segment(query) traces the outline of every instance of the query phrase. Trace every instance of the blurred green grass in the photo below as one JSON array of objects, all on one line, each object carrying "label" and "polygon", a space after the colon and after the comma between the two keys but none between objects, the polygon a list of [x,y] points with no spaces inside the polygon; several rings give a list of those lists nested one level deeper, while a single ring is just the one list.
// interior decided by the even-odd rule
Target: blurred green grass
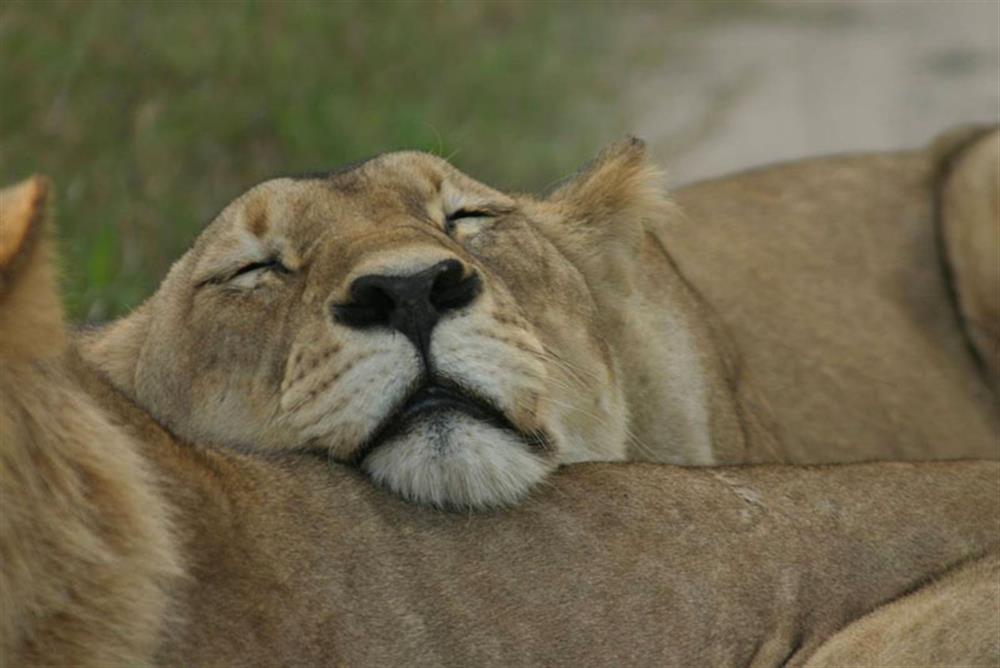
[{"label": "blurred green grass", "polygon": [[441,154],[479,178],[508,189],[540,190],[629,129],[628,112],[619,99],[628,80],[620,74],[649,60],[649,48],[630,44],[619,6],[593,3],[517,2],[400,3],[291,1],[287,2],[6,2],[0,5],[0,182],[8,183],[34,172],[49,174],[57,185],[56,213],[64,263],[65,289],[70,315],[79,320],[102,320],[121,314],[145,298],[201,228],[227,201],[257,181],[276,175],[324,169],[385,150],[413,147]]}]

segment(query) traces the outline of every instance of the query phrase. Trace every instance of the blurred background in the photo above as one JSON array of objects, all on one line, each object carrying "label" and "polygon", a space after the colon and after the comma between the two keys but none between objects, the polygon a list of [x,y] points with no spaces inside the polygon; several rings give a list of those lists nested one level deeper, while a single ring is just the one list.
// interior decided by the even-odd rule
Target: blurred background
[{"label": "blurred background", "polygon": [[952,124],[1000,120],[1000,2],[993,0],[646,2],[373,2],[301,0],[283,2],[3,1],[0,5],[0,182],[7,183],[37,171],[53,177],[68,304],[75,319],[97,321],[120,315],[146,297],[205,223],[233,197],[260,180],[276,175],[319,170],[388,150],[415,147],[447,157],[470,174],[503,189],[541,191],[568,174],[607,143],[629,132],[644,137],[670,172],[672,185],[767,162],[826,152],[887,149],[921,144]]}]

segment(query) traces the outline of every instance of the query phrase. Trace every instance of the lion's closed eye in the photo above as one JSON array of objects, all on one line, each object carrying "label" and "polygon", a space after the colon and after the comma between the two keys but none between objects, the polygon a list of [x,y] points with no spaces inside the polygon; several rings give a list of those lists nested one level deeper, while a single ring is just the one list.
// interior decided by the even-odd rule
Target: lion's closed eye
[{"label": "lion's closed eye", "polygon": [[217,274],[198,282],[197,288],[208,284],[223,285],[230,287],[246,289],[256,287],[268,274],[285,275],[291,274],[291,269],[284,264],[279,257],[275,256],[267,259],[248,262],[237,267]]},{"label": "lion's closed eye", "polygon": [[458,238],[472,234],[478,231],[484,223],[492,219],[494,214],[483,209],[461,208],[447,215],[444,224],[445,232],[450,236]]},{"label": "lion's closed eye", "polygon": [[506,214],[510,213],[510,207],[497,207],[485,205],[476,206],[462,206],[449,213],[447,211],[444,222],[444,230],[450,236],[460,242],[492,227]]},{"label": "lion's closed eye", "polygon": [[271,273],[281,275],[286,275],[290,273],[290,269],[283,264],[279,258],[275,257],[266,260],[249,263],[236,270],[228,280],[228,284],[234,287],[244,287],[246,288],[255,287],[265,275]]}]

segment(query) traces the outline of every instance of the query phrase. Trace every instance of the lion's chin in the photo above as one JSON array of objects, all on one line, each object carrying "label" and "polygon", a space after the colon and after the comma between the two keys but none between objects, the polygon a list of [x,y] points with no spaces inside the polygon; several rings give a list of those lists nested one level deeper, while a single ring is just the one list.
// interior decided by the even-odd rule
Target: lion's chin
[{"label": "lion's chin", "polygon": [[453,510],[482,510],[505,507],[519,501],[554,468],[554,463],[532,452],[529,446],[514,432],[491,425],[454,410],[421,417],[372,451],[361,463],[361,468],[377,483],[413,502]]}]

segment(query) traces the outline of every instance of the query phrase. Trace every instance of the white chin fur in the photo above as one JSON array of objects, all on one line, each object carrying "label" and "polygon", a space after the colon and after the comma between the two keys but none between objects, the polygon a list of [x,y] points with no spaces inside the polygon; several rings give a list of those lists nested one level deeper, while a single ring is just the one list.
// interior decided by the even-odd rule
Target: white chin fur
[{"label": "white chin fur", "polygon": [[377,483],[413,502],[451,509],[485,509],[509,506],[523,499],[535,484],[544,478],[555,464],[534,454],[515,434],[475,420],[463,414],[449,412],[424,417],[374,450],[362,463],[363,470]]}]

